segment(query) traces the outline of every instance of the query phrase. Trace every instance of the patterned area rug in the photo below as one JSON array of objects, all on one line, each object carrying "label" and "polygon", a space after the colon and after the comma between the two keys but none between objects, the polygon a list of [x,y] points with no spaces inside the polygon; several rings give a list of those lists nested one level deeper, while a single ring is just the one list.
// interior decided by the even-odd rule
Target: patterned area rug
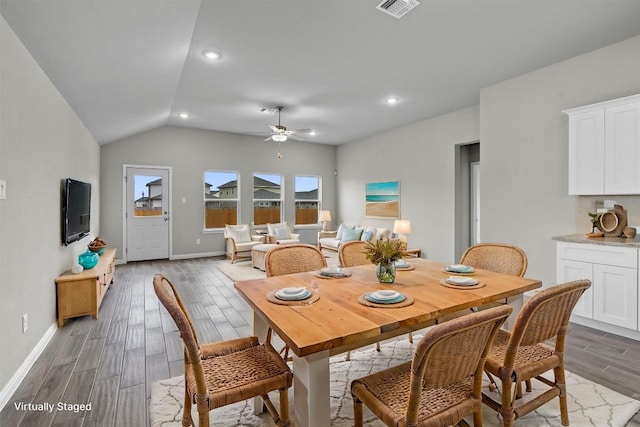
[{"label": "patterned area rug", "polygon": [[[381,353],[377,353],[373,348],[352,353],[352,360],[348,363],[341,354],[330,359],[331,378],[331,425],[344,427],[353,425],[353,407],[349,386],[351,380],[401,363],[411,359],[414,346],[404,339],[400,339],[382,345]],[[569,415],[572,426],[585,427],[589,426],[600,427],[607,426],[618,427],[631,426],[628,422],[634,414],[640,410],[640,402],[625,396],[573,374],[567,371],[567,380]],[[150,409],[151,427],[181,427],[181,422],[184,387],[182,376],[156,382],[152,386]],[[258,416],[253,414],[250,404],[245,401],[214,410],[210,414],[211,426],[221,427],[242,426],[275,426],[272,421],[265,413]],[[560,426],[558,399],[554,400],[519,420],[518,425],[530,427],[545,426]],[[501,426],[501,422],[494,412],[485,407],[483,411],[483,423],[485,427]],[[365,426],[374,427],[384,426],[365,406]],[[277,404],[277,394],[273,394],[272,401]],[[193,418],[197,424],[197,413],[194,409]],[[539,382],[533,380],[534,392]],[[419,336],[413,341],[418,342]],[[289,397],[293,396],[292,389]]]}]

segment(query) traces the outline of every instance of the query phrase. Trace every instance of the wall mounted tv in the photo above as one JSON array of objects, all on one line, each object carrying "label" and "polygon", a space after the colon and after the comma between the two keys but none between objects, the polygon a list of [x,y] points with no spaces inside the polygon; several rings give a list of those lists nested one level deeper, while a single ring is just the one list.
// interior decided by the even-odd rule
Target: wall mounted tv
[{"label": "wall mounted tv", "polygon": [[90,230],[91,187],[92,184],[68,178],[63,181],[61,206],[62,234],[62,242],[65,246],[71,243],[81,239],[89,234]]}]

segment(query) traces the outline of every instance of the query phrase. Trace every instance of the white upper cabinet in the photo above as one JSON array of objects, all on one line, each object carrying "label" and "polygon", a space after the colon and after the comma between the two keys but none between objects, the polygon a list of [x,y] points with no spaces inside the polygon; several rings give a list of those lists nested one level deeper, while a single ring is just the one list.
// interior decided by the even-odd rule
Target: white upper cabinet
[{"label": "white upper cabinet", "polygon": [[599,195],[640,194],[640,94],[628,97],[563,111],[569,116],[569,161],[568,170],[570,195]]}]

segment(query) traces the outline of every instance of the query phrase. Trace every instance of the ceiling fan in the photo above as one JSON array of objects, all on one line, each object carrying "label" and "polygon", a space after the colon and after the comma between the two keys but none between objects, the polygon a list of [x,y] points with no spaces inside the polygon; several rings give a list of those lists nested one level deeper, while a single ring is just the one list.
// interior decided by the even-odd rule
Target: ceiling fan
[{"label": "ceiling fan", "polygon": [[[312,129],[287,129],[287,127],[281,124],[280,117],[281,112],[283,108],[282,106],[278,106],[273,110],[277,110],[278,116],[278,125],[266,125],[272,130],[269,132],[254,132],[252,133],[266,134],[270,135],[264,140],[267,141],[272,140],[278,142],[283,142],[290,138],[297,140],[304,141],[304,137],[298,136],[301,134],[308,134],[312,132]],[[268,109],[262,109],[265,111]]]}]

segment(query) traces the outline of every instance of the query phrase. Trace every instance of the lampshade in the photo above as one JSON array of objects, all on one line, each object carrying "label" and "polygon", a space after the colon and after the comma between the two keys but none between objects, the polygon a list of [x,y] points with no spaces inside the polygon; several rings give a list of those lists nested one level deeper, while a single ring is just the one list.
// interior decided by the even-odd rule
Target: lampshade
[{"label": "lampshade", "polygon": [[329,210],[320,210],[318,214],[318,222],[322,222],[331,221],[331,215]]},{"label": "lampshade", "polygon": [[411,227],[410,220],[395,220],[394,223],[393,232],[397,234],[407,234],[411,233]]}]

